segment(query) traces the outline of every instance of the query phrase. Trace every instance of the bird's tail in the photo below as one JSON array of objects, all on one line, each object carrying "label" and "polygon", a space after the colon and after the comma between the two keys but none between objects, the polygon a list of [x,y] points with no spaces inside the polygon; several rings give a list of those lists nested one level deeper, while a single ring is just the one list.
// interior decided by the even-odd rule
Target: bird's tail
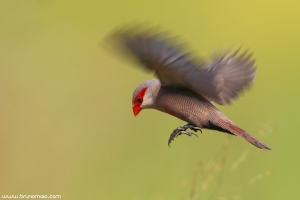
[{"label": "bird's tail", "polygon": [[237,126],[232,122],[228,120],[221,120],[223,121],[219,122],[219,126],[223,129],[225,129],[224,133],[225,132],[230,132],[230,133],[235,135],[244,139],[255,146],[259,148],[264,149],[271,150],[269,147],[254,137],[242,129]]}]

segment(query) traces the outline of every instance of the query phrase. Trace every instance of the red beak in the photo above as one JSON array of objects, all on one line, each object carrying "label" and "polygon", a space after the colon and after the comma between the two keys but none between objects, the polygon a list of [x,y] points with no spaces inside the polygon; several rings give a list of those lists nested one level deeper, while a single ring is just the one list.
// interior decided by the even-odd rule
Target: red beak
[{"label": "red beak", "polygon": [[133,106],[133,112],[135,116],[137,116],[141,110],[141,107]]}]

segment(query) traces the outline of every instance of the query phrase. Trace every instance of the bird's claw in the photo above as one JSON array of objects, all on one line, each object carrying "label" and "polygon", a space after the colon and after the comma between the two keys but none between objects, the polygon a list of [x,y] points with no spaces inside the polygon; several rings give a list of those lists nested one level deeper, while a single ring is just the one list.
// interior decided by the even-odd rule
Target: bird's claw
[{"label": "bird's claw", "polygon": [[195,127],[191,127],[189,128],[195,132],[200,131],[202,134],[202,130],[198,127],[197,127],[193,126]]},{"label": "bird's claw", "polygon": [[[180,135],[184,134],[190,136],[195,135],[197,137],[199,136],[195,133],[198,131],[202,132],[200,128],[195,126],[191,124],[187,124],[183,126],[180,126],[174,130],[170,136],[169,140],[168,141],[168,145],[170,146],[171,141],[175,139],[174,138],[179,136]],[[185,130],[190,129],[193,131],[195,132],[188,132]]]}]

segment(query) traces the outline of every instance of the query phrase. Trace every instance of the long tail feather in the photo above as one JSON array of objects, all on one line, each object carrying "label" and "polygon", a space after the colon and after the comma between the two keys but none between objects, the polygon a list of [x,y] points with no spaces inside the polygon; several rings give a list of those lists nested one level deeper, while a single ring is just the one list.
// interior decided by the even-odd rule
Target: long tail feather
[{"label": "long tail feather", "polygon": [[268,146],[251,135],[245,131],[234,124],[230,122],[224,122],[224,120],[222,124],[221,122],[221,127],[226,130],[227,130],[231,133],[246,140],[247,141],[257,147],[263,149],[272,150]]}]

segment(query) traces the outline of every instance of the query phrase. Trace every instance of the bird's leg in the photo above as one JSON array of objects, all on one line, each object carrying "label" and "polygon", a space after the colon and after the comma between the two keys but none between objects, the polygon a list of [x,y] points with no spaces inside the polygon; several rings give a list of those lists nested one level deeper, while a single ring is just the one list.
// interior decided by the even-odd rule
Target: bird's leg
[{"label": "bird's leg", "polygon": [[[170,137],[168,141],[168,145],[170,146],[171,141],[174,140],[175,137],[177,137],[182,134],[186,134],[186,135],[190,136],[194,135],[198,137],[196,133],[195,132],[200,131],[202,133],[201,129],[198,127],[192,124],[185,124],[187,125],[177,127],[172,133],[170,136]],[[188,132],[185,130],[190,129],[194,131],[194,132]]]}]

